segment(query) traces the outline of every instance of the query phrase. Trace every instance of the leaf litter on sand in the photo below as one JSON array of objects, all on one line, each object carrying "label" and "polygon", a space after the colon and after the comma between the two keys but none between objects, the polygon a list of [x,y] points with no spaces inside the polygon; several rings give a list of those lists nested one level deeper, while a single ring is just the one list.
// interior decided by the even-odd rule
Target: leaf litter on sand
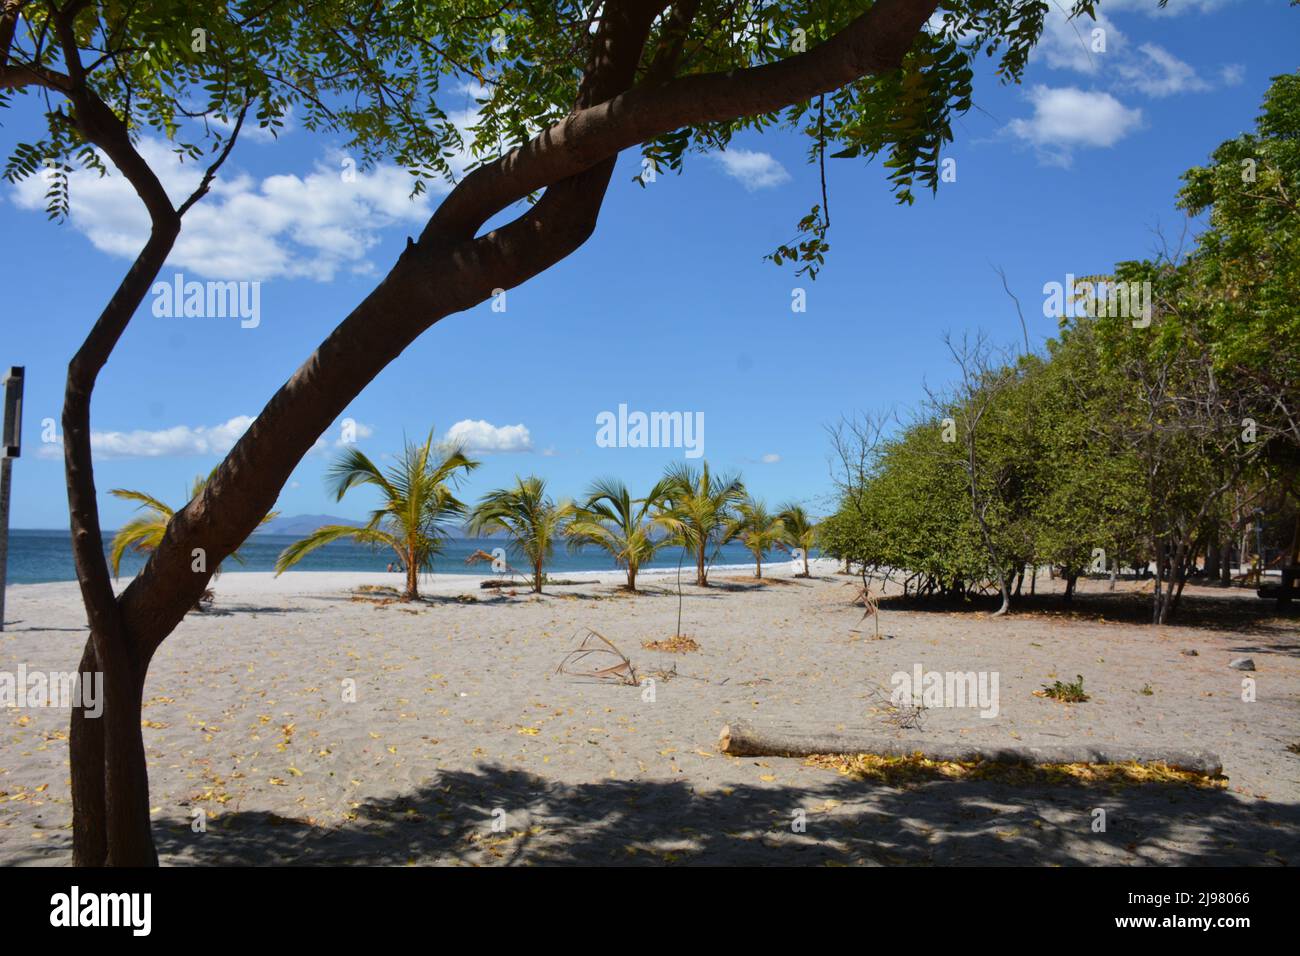
[{"label": "leaf litter on sand", "polygon": [[1227,777],[1211,777],[1159,763],[1074,764],[1048,764],[1032,766],[989,762],[959,762],[931,760],[918,753],[905,757],[889,757],[871,754],[842,755],[820,754],[807,757],[804,764],[891,786],[909,786],[942,779],[998,782],[1014,786],[1028,786],[1045,784],[1075,786],[1105,786],[1113,790],[1131,786],[1154,785],[1178,785],[1201,788],[1217,789],[1227,787]]},{"label": "leaf litter on sand", "polygon": [[685,635],[678,634],[666,640],[654,641],[646,641],[641,644],[644,649],[671,653],[687,653],[700,650],[700,645],[692,638]]}]

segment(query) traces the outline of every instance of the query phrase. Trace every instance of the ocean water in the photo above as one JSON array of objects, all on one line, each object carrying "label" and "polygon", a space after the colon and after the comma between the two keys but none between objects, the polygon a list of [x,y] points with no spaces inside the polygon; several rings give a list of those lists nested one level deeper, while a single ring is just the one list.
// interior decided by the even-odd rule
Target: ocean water
[{"label": "ocean water", "polygon": [[[8,581],[12,585],[76,580],[70,532],[54,530],[13,530],[9,536]],[[393,552],[345,541],[321,547],[296,564],[294,571],[383,571],[394,558]],[[244,571],[273,571],[276,558],[298,536],[262,534],[252,536],[239,550],[243,564],[228,558],[222,568],[222,574]],[[458,539],[447,540],[444,552],[434,560],[434,573],[460,573],[488,578],[492,574],[489,563],[466,565],[465,560],[476,551],[506,546],[502,539]],[[555,577],[569,572],[617,570],[609,554],[592,547],[573,553],[560,544],[545,571]],[[733,543],[721,548],[711,565],[753,565],[753,557],[743,546]],[[645,568],[676,568],[681,554],[680,548],[666,547]],[[144,557],[129,551],[122,560],[121,578],[130,578],[143,566]],[[764,558],[764,566],[790,564],[789,554],[775,550]],[[527,562],[511,551],[506,559],[521,572],[527,572]],[[689,554],[682,563],[684,580],[689,580],[694,564]]]}]

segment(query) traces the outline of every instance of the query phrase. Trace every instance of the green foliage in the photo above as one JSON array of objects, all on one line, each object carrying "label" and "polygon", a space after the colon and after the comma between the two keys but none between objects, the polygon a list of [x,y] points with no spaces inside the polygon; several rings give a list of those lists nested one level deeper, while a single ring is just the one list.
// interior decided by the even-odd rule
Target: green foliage
[{"label": "green foliage", "polygon": [[1025,509],[1032,525],[1033,547],[1029,553],[1074,575],[1089,569],[1100,550],[1107,566],[1122,557],[1133,558],[1142,551],[1143,497],[1139,462],[1128,447],[1111,440],[1101,425],[1106,419],[1108,401],[1122,382],[1102,371],[1094,322],[1084,321],[1063,329],[1059,340],[1048,343],[1049,360],[1043,363],[1028,382],[1034,412],[1029,435],[1035,465]]},{"label": "green foliage", "polygon": [[[1239,366],[1257,370],[1273,369],[1277,381],[1298,381],[1295,350],[1277,350],[1277,343],[1300,339],[1300,224],[1300,80],[1300,72],[1275,77],[1265,97],[1255,131],[1224,142],[1213,151],[1210,164],[1186,171],[1179,202],[1192,216],[1208,212],[1209,227],[1198,236],[1190,294],[1199,293],[1207,341],[1221,370]],[[1279,357],[1288,363],[1277,369]]]},{"label": "green foliage", "polygon": [[1067,703],[1076,703],[1087,702],[1091,697],[1084,691],[1082,675],[1076,675],[1076,681],[1065,683],[1059,680],[1054,681],[1052,685],[1044,685],[1040,695],[1044,697]]},{"label": "green foliage", "polygon": [[793,552],[797,549],[802,551],[802,575],[807,576],[809,572],[808,557],[818,538],[818,526],[807,513],[806,509],[800,504],[792,502],[781,506],[777,516],[781,523],[782,529],[781,546]]},{"label": "green foliage", "polygon": [[787,532],[781,518],[770,511],[761,500],[748,497],[736,504],[734,515],[728,523],[722,536],[722,541],[739,540],[754,556],[756,563],[756,576],[762,578],[762,559],[766,553],[785,539]]},{"label": "green foliage", "polygon": [[[1300,269],[1300,83],[1300,73],[1275,77],[1254,131],[1219,145],[1207,166],[1187,171],[1179,200],[1191,214],[1208,213],[1208,225],[1189,256],[1117,263],[1111,276],[1089,276],[1088,282],[1127,283],[1128,296],[1070,290],[1073,303],[1106,305],[1063,320],[1044,356],[1027,356],[1009,366],[964,365],[965,386],[876,451],[867,481],[821,526],[824,551],[867,568],[894,569],[920,576],[928,590],[954,590],[1024,566],[1051,562],[1069,575],[1156,563],[1153,621],[1165,621],[1202,552],[1238,537],[1258,501],[1279,502],[1300,488]],[[970,501],[989,531],[982,549]],[[1150,311],[1132,309],[1136,289]],[[976,434],[973,478],[969,437]],[[992,567],[991,553],[1010,567]]]},{"label": "green foliage", "polygon": [[452,524],[466,515],[466,505],[454,495],[455,486],[479,464],[465,456],[458,448],[434,445],[432,429],[423,444],[408,443],[398,461],[385,472],[359,449],[349,447],[331,467],[326,480],[337,501],[354,487],[369,486],[377,489],[383,500],[364,527],[325,525],[285,549],[275,562],[278,576],[313,551],[335,541],[346,539],[393,550],[407,570],[406,599],[418,598],[417,570],[431,570],[434,557],[441,552]]},{"label": "green foliage", "polygon": [[565,530],[572,547],[594,545],[608,552],[618,566],[626,569],[628,590],[636,590],[636,576],[640,566],[651,559],[660,550],[672,542],[663,533],[652,512],[662,503],[667,489],[667,480],[661,481],[642,499],[633,499],[626,485],[615,479],[606,478],[596,481],[588,491],[585,503],[575,511]]},{"label": "green foliage", "polygon": [[573,504],[567,501],[556,502],[547,494],[545,480],[535,475],[517,479],[513,486],[491,491],[483,497],[471,513],[468,528],[471,534],[504,533],[515,548],[525,555],[534,570],[534,591],[540,594],[543,583],[543,566],[553,553],[556,541],[563,533],[574,512]]},{"label": "green foliage", "polygon": [[715,549],[721,544],[737,503],[745,497],[744,485],[738,476],[713,474],[705,461],[698,469],[686,463],[671,464],[665,471],[662,507],[656,519],[659,526],[667,530],[673,542],[687,548],[696,556],[697,586],[707,586],[708,565],[711,560],[710,549]]}]

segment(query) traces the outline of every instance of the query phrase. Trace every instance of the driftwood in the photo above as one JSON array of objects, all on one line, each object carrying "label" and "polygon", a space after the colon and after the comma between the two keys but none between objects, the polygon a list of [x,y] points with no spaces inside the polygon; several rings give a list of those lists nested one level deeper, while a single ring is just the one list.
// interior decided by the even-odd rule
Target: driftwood
[{"label": "driftwood", "polygon": [[722,726],[718,750],[726,755],[800,757],[818,754],[870,754],[888,757],[905,757],[917,754],[936,761],[968,763],[983,761],[987,762],[1030,765],[1061,764],[1159,763],[1208,776],[1219,776],[1223,770],[1220,758],[1213,752],[1104,744],[1078,744],[1051,746],[1005,745],[983,745],[972,743],[941,743],[883,737],[865,728],[847,729],[843,732],[813,731],[787,724],[773,724],[760,730],[748,721],[735,721]]}]

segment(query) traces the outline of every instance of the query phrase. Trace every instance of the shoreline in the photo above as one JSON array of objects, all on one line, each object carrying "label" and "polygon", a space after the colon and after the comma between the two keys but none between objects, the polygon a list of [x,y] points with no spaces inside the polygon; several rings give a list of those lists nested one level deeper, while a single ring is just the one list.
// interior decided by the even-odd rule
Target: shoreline
[{"label": "shoreline", "polygon": [[[405,574],[394,571],[293,570],[277,575],[270,571],[228,570],[208,583],[219,602],[225,597],[238,600],[245,595],[270,595],[299,596],[329,592],[353,592],[362,587],[389,585],[399,590],[405,585]],[[485,567],[480,573],[456,572],[428,572],[419,574],[420,593],[435,596],[465,593],[481,593],[480,582],[509,576],[495,574]],[[544,586],[545,593],[562,593],[572,588],[593,585],[618,585],[625,582],[625,573],[621,569],[547,572],[556,581],[574,581],[573,585],[553,584]],[[42,588],[51,596],[80,591],[77,579],[50,582],[9,584],[7,591],[40,597]],[[675,588],[678,568],[642,568],[637,575],[638,582],[662,585],[667,577]],[[730,576],[753,574],[754,564],[712,565],[708,574]],[[789,559],[775,562],[764,562],[764,578],[791,579]],[[834,573],[840,564],[831,558],[811,558],[808,563],[813,576]],[[681,568],[683,588],[694,587],[694,566]],[[529,581],[525,576],[516,576],[519,585],[502,589],[531,593]],[[115,592],[120,593],[135,579],[122,577],[114,583]]]}]

